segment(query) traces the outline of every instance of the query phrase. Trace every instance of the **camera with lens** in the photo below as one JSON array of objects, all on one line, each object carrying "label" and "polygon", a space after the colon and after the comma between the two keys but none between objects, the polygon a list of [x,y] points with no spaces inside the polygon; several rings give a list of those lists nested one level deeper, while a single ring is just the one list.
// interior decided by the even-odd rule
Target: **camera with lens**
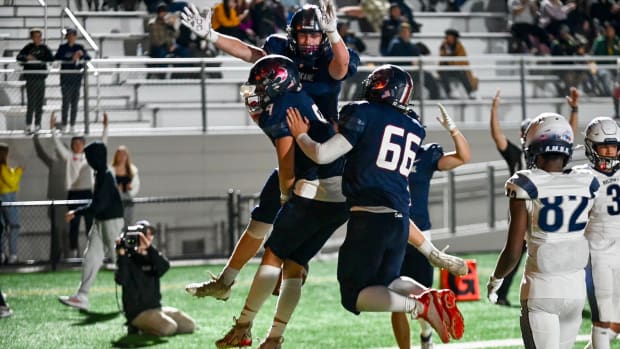
[{"label": "camera with lens", "polygon": [[129,251],[132,251],[139,246],[140,242],[139,233],[144,233],[145,227],[142,225],[134,225],[132,226],[128,226],[121,236],[118,248],[123,248]]}]

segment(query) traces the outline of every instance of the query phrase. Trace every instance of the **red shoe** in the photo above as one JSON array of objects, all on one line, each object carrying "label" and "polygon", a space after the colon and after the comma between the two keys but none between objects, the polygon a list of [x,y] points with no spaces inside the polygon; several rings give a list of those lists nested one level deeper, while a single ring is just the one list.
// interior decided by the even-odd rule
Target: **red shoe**
[{"label": "red shoe", "polygon": [[452,338],[457,339],[463,338],[464,330],[464,320],[462,315],[457,306],[456,301],[456,297],[452,290],[444,289],[437,291],[440,295],[441,302],[443,303],[443,308],[447,315],[443,317],[450,321],[448,328],[448,330]]},{"label": "red shoe", "polygon": [[457,339],[462,337],[464,330],[464,323],[463,318],[456,305],[456,298],[453,292],[449,290],[440,290],[430,289],[417,296],[413,296],[418,302],[422,303],[424,307],[423,311],[416,314],[416,310],[411,314],[417,318],[421,318],[427,321],[435,330],[443,343],[448,343],[451,337]]}]

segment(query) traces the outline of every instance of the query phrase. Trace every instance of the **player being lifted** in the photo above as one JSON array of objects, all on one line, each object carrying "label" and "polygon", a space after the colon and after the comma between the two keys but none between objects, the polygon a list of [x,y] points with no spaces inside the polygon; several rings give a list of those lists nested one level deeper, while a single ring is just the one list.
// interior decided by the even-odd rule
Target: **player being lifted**
[{"label": "player being lifted", "polygon": [[592,170],[602,186],[591,211],[585,233],[590,245],[590,263],[586,269],[586,274],[588,298],[592,312],[592,321],[593,325],[590,343],[586,348],[603,349],[610,349],[610,343],[620,331],[620,171],[620,162],[618,148],[620,141],[620,129],[614,120],[608,117],[597,117],[588,124],[585,131],[585,153],[591,164],[578,167]]},{"label": "player being lifted", "polygon": [[399,67],[392,65],[385,65],[375,69],[363,83],[365,101],[349,104],[342,108],[338,125],[339,133],[323,143],[317,143],[309,133],[309,123],[296,108],[290,110],[287,118],[290,130],[298,145],[309,158],[318,163],[327,163],[344,155],[346,159],[342,187],[351,211],[345,240],[339,251],[338,272],[342,305],[355,314],[362,312],[396,312],[409,313],[415,318],[424,318],[436,330],[443,342],[448,342],[451,338],[461,338],[464,331],[463,319],[456,305],[454,292],[447,290],[429,290],[416,294],[425,288],[412,279],[399,276],[411,225],[412,235],[422,236],[421,232],[408,219],[409,206],[408,177],[425,132],[420,123],[408,115],[408,106],[414,85],[409,74]]},{"label": "player being lifted", "polygon": [[314,102],[301,88],[297,68],[293,61],[281,55],[268,55],[258,60],[251,69],[246,84],[242,87],[245,103],[251,116],[275,146],[279,168],[279,189],[283,205],[274,222],[273,230],[265,244],[265,251],[242,310],[233,327],[224,337],[215,343],[218,348],[250,346],[252,342],[251,329],[253,320],[276,285],[282,272],[282,282],[272,327],[268,335],[258,348],[265,349],[280,348],[283,340],[283,333],[300,299],[304,266],[321,248],[334,231],[348,219],[348,211],[341,190],[342,171],[344,164],[344,158],[336,158],[324,165],[318,165],[309,159],[298,149],[286,123],[286,113],[288,108],[295,106],[309,116],[311,134],[318,139],[327,140],[335,133],[333,126],[324,118]]},{"label": "player being lifted", "polygon": [[525,239],[528,251],[521,289],[521,331],[525,349],[554,348],[565,349],[572,348],[579,329],[586,290],[584,269],[587,263],[589,254],[588,243],[584,236],[588,215],[599,187],[599,182],[590,170],[576,169],[563,171],[573,152],[573,130],[563,116],[553,113],[542,113],[532,121],[525,132],[524,149],[528,170],[517,171],[506,183],[506,195],[510,197],[510,222],[507,240],[487,285],[488,297],[491,302],[497,302],[497,292],[504,278],[516,265],[521,254],[523,240]]},{"label": "player being lifted", "polygon": [[[270,35],[262,48],[255,47],[233,37],[218,33],[211,28],[211,10],[207,9],[204,18],[191,3],[182,14],[182,23],[191,29],[198,35],[214,43],[217,48],[235,57],[251,63],[268,54],[279,54],[292,59],[299,71],[302,88],[314,101],[322,115],[330,122],[337,120],[337,104],[342,81],[356,73],[359,62],[358,54],[347,48],[336,29],[337,19],[333,6],[329,0],[320,0],[319,6],[305,5],[294,14],[287,29],[288,36]],[[260,194],[259,204],[252,212],[251,219],[237,244],[226,266],[217,277],[211,275],[211,280],[187,285],[186,290],[193,295],[200,297],[211,296],[224,301],[230,296],[232,286],[240,270],[258,251],[265,237],[272,228],[273,221],[280,207],[280,193],[278,185],[278,174],[276,169],[267,180]]]}]

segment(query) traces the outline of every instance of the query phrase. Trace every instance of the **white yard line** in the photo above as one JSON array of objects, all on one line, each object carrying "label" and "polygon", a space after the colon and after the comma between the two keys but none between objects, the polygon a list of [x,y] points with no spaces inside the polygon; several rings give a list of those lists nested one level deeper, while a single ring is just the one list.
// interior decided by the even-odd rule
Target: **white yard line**
[{"label": "white yard line", "polygon": [[[518,347],[523,345],[522,339],[518,338],[518,339],[490,340],[486,341],[468,342],[462,342],[456,341],[450,344],[435,344],[434,347],[436,349],[478,349],[493,348],[514,347]],[[576,341],[577,342],[587,342],[591,336],[587,335],[578,335]],[[420,348],[417,344],[411,348],[414,349],[418,349]],[[397,347],[391,347],[389,348],[379,348],[382,349],[397,349]]]}]

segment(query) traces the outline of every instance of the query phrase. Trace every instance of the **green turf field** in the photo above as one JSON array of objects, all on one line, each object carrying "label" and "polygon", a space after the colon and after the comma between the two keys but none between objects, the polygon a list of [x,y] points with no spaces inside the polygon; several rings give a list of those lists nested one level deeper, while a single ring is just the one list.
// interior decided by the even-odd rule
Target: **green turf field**
[{"label": "green turf field", "polygon": [[[74,292],[80,277],[79,270],[24,274],[0,273],[0,288],[8,295],[8,301],[15,312],[12,317],[0,320],[0,348],[100,348],[123,347],[192,348],[215,348],[213,343],[229,329],[241,309],[257,264],[250,264],[241,272],[231,298],[225,303],[211,298],[199,299],[188,296],[183,289],[187,282],[207,280],[207,271],[217,273],[222,266],[174,267],[162,278],[163,303],[183,310],[196,320],[198,327],[194,334],[157,339],[125,335],[124,318],[118,309],[112,271],[101,271],[91,292],[89,312],[81,312],[61,305],[56,298],[60,295],[68,295]],[[288,327],[283,347],[292,349],[315,348],[388,348],[394,346],[388,314],[366,314],[355,316],[340,307],[335,260],[312,262],[310,276],[302,292],[302,299]],[[486,293],[485,284],[496,260],[496,254],[464,255],[477,261],[482,301],[462,302],[459,306],[465,318],[466,329],[462,342],[469,342],[499,339],[519,338],[518,282],[514,284],[510,296],[511,308],[490,305],[484,298]],[[276,299],[272,297],[265,305],[255,320],[253,331],[256,347],[271,325]],[[580,334],[589,333],[590,324],[587,305]],[[414,324],[415,333],[412,338],[417,341],[417,324]],[[581,349],[586,344],[582,342],[573,347]],[[612,348],[620,348],[619,342]],[[459,348],[458,344],[450,348]]]}]

